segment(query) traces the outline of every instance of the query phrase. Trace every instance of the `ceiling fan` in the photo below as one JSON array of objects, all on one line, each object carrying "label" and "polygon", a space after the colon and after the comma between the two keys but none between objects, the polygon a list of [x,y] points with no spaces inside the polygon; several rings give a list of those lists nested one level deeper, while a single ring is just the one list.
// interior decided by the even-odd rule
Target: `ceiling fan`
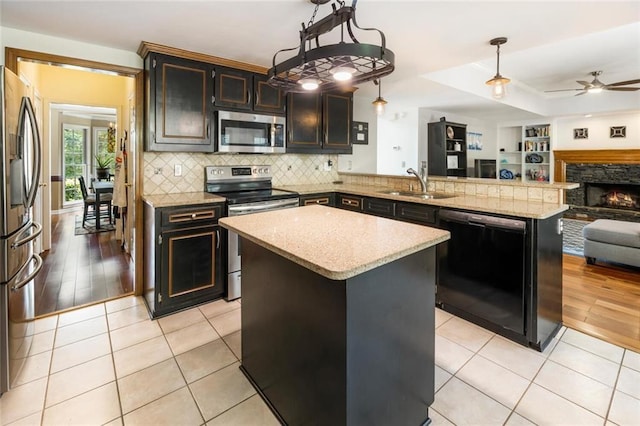
[{"label": "ceiling fan", "polygon": [[618,82],[609,84],[605,84],[598,80],[598,76],[602,74],[602,71],[594,71],[589,73],[595,78],[590,82],[578,80],[577,82],[585,87],[578,89],[567,89],[544,91],[547,92],[576,91],[581,91],[575,96],[583,95],[587,93],[599,93],[603,90],[620,91],[636,91],[640,90],[640,87],[619,87],[624,86],[631,85],[640,83],[640,79]]}]

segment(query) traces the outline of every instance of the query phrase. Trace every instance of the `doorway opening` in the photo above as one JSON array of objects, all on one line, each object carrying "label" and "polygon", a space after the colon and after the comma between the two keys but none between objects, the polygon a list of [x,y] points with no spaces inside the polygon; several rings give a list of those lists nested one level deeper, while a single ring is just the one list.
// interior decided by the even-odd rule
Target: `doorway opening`
[{"label": "doorway opening", "polygon": [[[141,229],[135,223],[142,218],[136,214],[136,201],[138,195],[138,155],[136,137],[142,130],[141,115],[135,113],[143,107],[143,70],[35,52],[6,48],[5,65],[19,74],[27,76],[42,101],[43,165],[40,196],[42,200],[42,222],[50,228],[42,240],[42,249],[45,265],[36,282],[36,315],[42,316],[136,292],[135,276],[142,273],[136,269],[136,260],[135,235]],[[78,216],[82,222],[84,202],[79,182],[83,177],[90,192],[91,182],[98,179],[96,168],[99,162],[109,161],[126,146],[129,167],[125,169],[126,183],[123,192],[127,201],[125,207],[119,206],[118,220],[113,228],[78,234]],[[62,283],[75,281],[75,286],[65,289]],[[110,170],[105,178],[113,180],[115,170]],[[47,294],[45,290],[47,286],[53,291]]]}]

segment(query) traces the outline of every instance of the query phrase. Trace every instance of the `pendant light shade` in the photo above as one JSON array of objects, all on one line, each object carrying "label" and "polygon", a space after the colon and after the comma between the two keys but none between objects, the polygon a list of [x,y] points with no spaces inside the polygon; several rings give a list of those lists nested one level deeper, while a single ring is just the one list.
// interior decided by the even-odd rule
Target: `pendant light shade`
[{"label": "pendant light shade", "polygon": [[381,81],[377,80],[376,79],[373,83],[378,85],[379,92],[378,96],[372,103],[374,106],[376,114],[379,116],[383,114],[385,110],[385,106],[388,102],[381,97]]},{"label": "pendant light shade", "polygon": [[[381,78],[391,73],[394,69],[394,53],[386,47],[384,32],[374,28],[362,28],[357,25],[355,14],[357,0],[352,0],[352,6],[344,6],[344,1],[337,0],[331,5],[334,12],[316,22],[314,20],[319,5],[330,0],[309,0],[316,5],[312,18],[306,26],[302,23],[302,29],[299,34],[300,41],[299,46],[280,50],[273,56],[273,64],[268,73],[268,82],[271,86],[279,88],[286,92],[292,92],[309,90],[313,87],[326,91],[342,88],[345,84],[354,85]],[[354,29],[379,33],[380,45],[360,43],[354,33]],[[320,45],[320,36],[331,32],[336,28],[340,28],[340,42],[334,44]],[[297,50],[297,54],[278,63],[277,58],[281,53]],[[312,64],[315,76],[308,76],[305,72]]]},{"label": "pendant light shade", "polygon": [[500,65],[500,45],[504,44],[508,41],[506,37],[498,37],[500,38],[495,38],[490,41],[491,45],[497,46],[497,60],[496,75],[491,79],[486,82],[486,84],[492,86],[492,96],[496,99],[503,99],[506,95],[506,86],[511,80],[500,75],[499,67]]}]

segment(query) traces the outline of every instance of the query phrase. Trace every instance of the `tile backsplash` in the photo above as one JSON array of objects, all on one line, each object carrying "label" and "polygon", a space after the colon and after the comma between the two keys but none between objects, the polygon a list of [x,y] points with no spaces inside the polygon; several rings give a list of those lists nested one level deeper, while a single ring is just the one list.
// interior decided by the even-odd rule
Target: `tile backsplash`
[{"label": "tile backsplash", "polygon": [[[338,155],[310,155],[288,154],[275,155],[249,154],[210,154],[188,153],[164,153],[144,152],[144,195],[166,194],[203,191],[204,187],[204,167],[210,165],[272,165],[273,185],[319,184],[328,183],[338,180]],[[182,169],[182,176],[174,176],[174,167],[178,164]],[[330,160],[332,164],[330,171],[325,171],[324,166]]]}]

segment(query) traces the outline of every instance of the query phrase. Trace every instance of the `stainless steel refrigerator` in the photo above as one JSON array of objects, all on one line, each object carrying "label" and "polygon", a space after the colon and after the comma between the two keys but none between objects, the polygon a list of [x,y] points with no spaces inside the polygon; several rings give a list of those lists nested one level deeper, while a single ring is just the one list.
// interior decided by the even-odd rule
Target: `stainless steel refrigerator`
[{"label": "stainless steel refrigerator", "polygon": [[39,181],[41,149],[36,120],[28,88],[17,75],[0,66],[0,139],[1,143],[0,158],[0,394],[12,388],[29,353],[34,332],[34,278],[42,267],[43,260],[33,249],[33,240],[39,236],[42,230],[41,224],[32,221],[32,212]]}]

